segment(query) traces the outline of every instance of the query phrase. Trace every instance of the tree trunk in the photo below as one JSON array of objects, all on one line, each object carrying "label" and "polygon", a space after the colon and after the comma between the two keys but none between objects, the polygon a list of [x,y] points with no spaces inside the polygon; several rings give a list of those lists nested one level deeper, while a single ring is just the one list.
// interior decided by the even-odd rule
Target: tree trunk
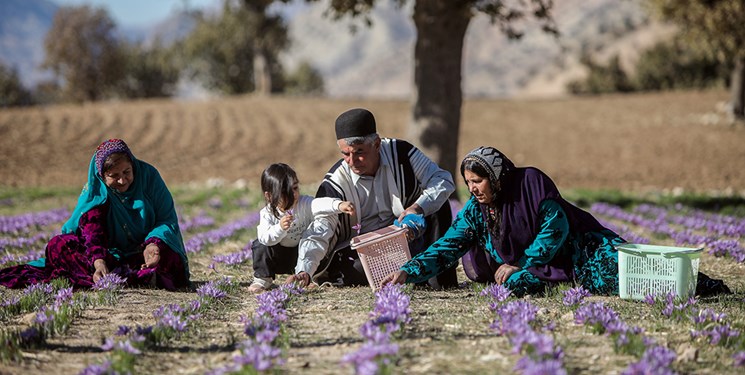
[{"label": "tree trunk", "polygon": [[414,7],[413,20],[418,33],[414,53],[414,90],[411,122],[408,131],[409,139],[413,142],[418,142],[417,146],[442,168],[451,172],[456,180],[459,173],[456,169],[459,161],[457,151],[462,101],[462,61],[464,37],[472,16],[468,2],[448,0],[417,0]]},{"label": "tree trunk", "polygon": [[745,120],[745,56],[740,56],[736,58],[734,69],[731,76],[731,97],[733,114],[737,120]]},{"label": "tree trunk", "polygon": [[271,95],[272,83],[271,70],[269,60],[266,55],[266,50],[261,47],[256,47],[254,50],[253,66],[255,93],[262,95]]}]

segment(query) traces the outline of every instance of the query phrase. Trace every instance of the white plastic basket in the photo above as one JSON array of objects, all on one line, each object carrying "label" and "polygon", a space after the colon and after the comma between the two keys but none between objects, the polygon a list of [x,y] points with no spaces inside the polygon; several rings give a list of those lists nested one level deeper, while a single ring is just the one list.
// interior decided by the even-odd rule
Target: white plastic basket
[{"label": "white plastic basket", "polygon": [[406,229],[392,225],[353,238],[350,242],[351,248],[357,251],[363,266],[368,281],[373,291],[377,291],[381,286],[382,280],[390,273],[396,271],[406,262],[411,259],[411,257],[406,236]]},{"label": "white plastic basket", "polygon": [[700,256],[704,247],[692,248],[676,247],[640,244],[624,244],[616,246],[618,253],[619,281],[619,294],[621,298],[627,299],[642,300],[648,294],[663,295],[671,292],[682,298],[687,298],[694,295],[696,288]]}]

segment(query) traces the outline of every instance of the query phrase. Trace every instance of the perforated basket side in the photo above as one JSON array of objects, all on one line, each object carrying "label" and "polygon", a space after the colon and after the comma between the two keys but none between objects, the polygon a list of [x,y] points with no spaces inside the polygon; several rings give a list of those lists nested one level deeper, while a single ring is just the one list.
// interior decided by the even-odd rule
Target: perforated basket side
[{"label": "perforated basket side", "polygon": [[406,262],[411,259],[405,232],[399,232],[401,233],[383,238],[376,241],[372,241],[362,246],[356,248],[363,266],[368,281],[373,291],[379,290],[382,280],[389,274],[397,270]]},{"label": "perforated basket side", "polygon": [[681,256],[669,257],[653,254],[631,254],[619,250],[619,297],[626,299],[642,300],[648,294],[661,295],[673,292],[678,296],[686,298],[694,295],[696,286],[699,262],[699,258],[695,256]]}]

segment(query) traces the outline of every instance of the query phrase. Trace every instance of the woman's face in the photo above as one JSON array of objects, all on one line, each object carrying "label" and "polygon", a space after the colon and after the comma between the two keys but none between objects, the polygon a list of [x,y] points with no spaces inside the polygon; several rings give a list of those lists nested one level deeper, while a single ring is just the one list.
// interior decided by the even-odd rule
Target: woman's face
[{"label": "woman's face", "polygon": [[479,203],[484,204],[489,204],[493,201],[494,193],[491,188],[490,182],[488,178],[482,177],[471,171],[465,169],[464,174],[464,178],[470,193],[476,198]]},{"label": "woman's face", "polygon": [[104,183],[110,188],[122,193],[128,191],[134,180],[134,176],[131,162],[125,158],[121,158],[110,168],[104,173]]}]

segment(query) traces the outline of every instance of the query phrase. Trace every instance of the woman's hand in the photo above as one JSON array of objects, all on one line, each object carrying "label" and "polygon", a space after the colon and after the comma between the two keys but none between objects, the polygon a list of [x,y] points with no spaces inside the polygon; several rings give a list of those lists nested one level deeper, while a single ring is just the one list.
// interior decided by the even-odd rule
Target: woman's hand
[{"label": "woman's hand", "polygon": [[301,287],[305,287],[309,285],[311,280],[310,281],[310,276],[307,272],[303,271],[302,271],[298,273],[290,276],[286,279],[285,284],[289,284],[296,283]]},{"label": "woman's hand", "polygon": [[285,231],[289,229],[294,219],[294,215],[290,213],[286,213],[280,220],[280,227]]},{"label": "woman's hand", "polygon": [[143,252],[143,255],[145,262],[141,267],[141,269],[151,268],[156,266],[159,262],[160,258],[160,248],[154,243],[150,243],[152,244],[148,244]]},{"label": "woman's hand", "polygon": [[384,286],[388,284],[404,284],[408,276],[406,272],[402,270],[398,270],[391,273],[387,276],[381,281],[381,286]]},{"label": "woman's hand", "polygon": [[500,285],[504,283],[514,273],[521,269],[518,267],[507,264],[502,264],[495,273],[495,282]]},{"label": "woman's hand", "polygon": [[95,270],[93,276],[93,282],[95,283],[103,277],[109,273],[109,271],[104,259],[96,259],[94,262],[94,268]]}]

